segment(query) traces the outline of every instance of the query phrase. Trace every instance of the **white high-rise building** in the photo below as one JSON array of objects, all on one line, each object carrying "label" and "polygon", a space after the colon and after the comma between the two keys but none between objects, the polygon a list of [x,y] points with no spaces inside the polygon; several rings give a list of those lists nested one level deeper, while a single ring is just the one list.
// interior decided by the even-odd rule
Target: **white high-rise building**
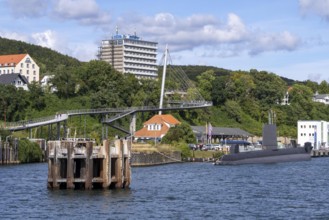
[{"label": "white high-rise building", "polygon": [[316,150],[322,148],[329,148],[329,123],[325,121],[309,121],[301,120],[299,121],[298,122],[298,144],[302,146],[307,142],[311,142],[314,149]]},{"label": "white high-rise building", "polygon": [[118,71],[123,73],[127,73],[134,74],[138,78],[157,78],[157,43],[149,41],[141,40],[136,34],[130,35],[118,34],[118,30],[115,35],[109,40],[103,40],[99,50],[98,58],[109,63]]}]

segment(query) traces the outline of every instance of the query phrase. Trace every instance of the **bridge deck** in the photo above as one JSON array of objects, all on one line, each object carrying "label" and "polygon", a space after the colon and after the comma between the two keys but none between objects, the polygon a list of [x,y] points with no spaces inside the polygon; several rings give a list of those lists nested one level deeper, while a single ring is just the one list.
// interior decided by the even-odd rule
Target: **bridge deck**
[{"label": "bridge deck", "polygon": [[93,109],[71,110],[57,114],[53,116],[45,117],[31,120],[27,120],[15,122],[8,122],[3,128],[12,131],[16,131],[28,129],[36,127],[48,125],[57,123],[65,121],[71,116],[100,114],[117,113],[116,115],[108,119],[102,121],[102,123],[110,123],[114,121],[136,112],[146,112],[159,111],[174,110],[191,109],[204,108],[212,106],[212,102],[194,102],[188,103],[177,103],[166,106],[161,108],[153,106],[132,107],[124,108],[115,108]]}]

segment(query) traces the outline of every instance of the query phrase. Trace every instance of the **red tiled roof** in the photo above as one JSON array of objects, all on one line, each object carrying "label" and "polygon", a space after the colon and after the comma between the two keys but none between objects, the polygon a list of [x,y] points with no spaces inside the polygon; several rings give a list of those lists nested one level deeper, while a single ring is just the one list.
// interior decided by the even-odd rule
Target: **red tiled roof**
[{"label": "red tiled roof", "polygon": [[3,64],[11,65],[9,64],[14,63],[15,67],[27,54],[14,54],[12,55],[0,55],[0,64],[5,65]]},{"label": "red tiled roof", "polygon": [[[164,136],[168,131],[170,127],[168,127],[165,123],[165,122],[171,125],[176,125],[181,123],[175,118],[171,115],[167,114],[169,115],[156,115],[144,123],[144,127],[141,129],[135,132],[134,136],[136,137],[155,138],[153,137],[159,138]],[[148,124],[161,124],[161,130],[148,130],[147,127]]]},{"label": "red tiled roof", "polygon": [[176,125],[181,123],[176,119],[176,118],[169,114],[165,114],[167,115],[155,115],[150,119],[148,121],[144,122],[144,125],[151,124],[163,124],[161,123],[165,122],[171,125]]}]

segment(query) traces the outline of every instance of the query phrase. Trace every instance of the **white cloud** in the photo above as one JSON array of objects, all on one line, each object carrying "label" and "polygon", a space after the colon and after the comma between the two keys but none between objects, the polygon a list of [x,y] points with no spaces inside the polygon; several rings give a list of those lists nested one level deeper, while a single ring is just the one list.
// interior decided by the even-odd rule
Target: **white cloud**
[{"label": "white cloud", "polygon": [[285,32],[274,34],[266,34],[258,36],[251,42],[251,48],[249,53],[252,55],[255,55],[262,52],[267,51],[277,51],[284,50],[291,51],[296,49],[300,43],[300,42],[299,38],[286,31],[283,31]]},{"label": "white cloud", "polygon": [[10,8],[11,11],[13,16],[18,17],[38,17],[46,15],[48,7],[48,2],[44,0],[5,0],[5,5]]},{"label": "white cloud", "polygon": [[58,43],[57,36],[55,32],[51,30],[46,30],[46,31],[38,33],[34,33],[32,34],[32,38],[35,44],[45,47],[47,47],[53,49],[57,49]]},{"label": "white cloud", "polygon": [[160,43],[159,48],[166,44],[170,46],[171,51],[175,51],[192,50],[198,48],[207,48],[207,56],[211,54],[216,54],[221,57],[225,57],[237,55],[246,52],[253,55],[269,51],[281,51],[279,50],[291,51],[297,49],[300,43],[299,38],[287,31],[280,33],[264,33],[254,30],[246,25],[240,17],[233,13],[228,14],[227,19],[223,21],[212,15],[194,15],[185,18],[177,17],[169,13],[159,13],[152,17],[142,17],[135,15],[128,18],[125,16],[119,19],[117,24],[124,30],[120,33],[132,33],[132,29],[142,31],[141,35],[146,38]]},{"label": "white cloud", "polygon": [[323,17],[329,21],[329,0],[299,0],[299,2],[300,8],[303,14],[307,14],[312,13],[320,16]]},{"label": "white cloud", "polygon": [[108,24],[110,21],[110,15],[100,9],[95,0],[58,0],[57,2],[56,0],[54,7],[54,11],[53,11],[55,16],[61,19],[66,19],[75,20],[84,25],[103,24]]},{"label": "white cloud", "polygon": [[27,42],[29,42],[29,37],[20,33],[8,31],[5,31],[1,32],[0,30],[0,35],[1,37],[10,39],[15,40]]}]

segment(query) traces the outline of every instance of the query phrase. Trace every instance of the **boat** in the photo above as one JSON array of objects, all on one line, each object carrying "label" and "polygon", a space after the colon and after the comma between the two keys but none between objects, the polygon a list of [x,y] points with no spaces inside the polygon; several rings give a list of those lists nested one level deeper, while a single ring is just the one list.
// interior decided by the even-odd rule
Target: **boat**
[{"label": "boat", "polygon": [[277,144],[276,128],[276,124],[267,124],[263,126],[263,145],[261,149],[255,150],[245,151],[241,151],[238,144],[231,145],[229,154],[224,154],[221,158],[214,162],[215,165],[232,165],[249,164],[264,163],[262,164],[271,163],[289,162],[298,161],[306,161],[311,159],[312,144],[308,141],[303,147],[297,146],[296,142],[292,142],[290,147],[283,148],[279,148]]}]

